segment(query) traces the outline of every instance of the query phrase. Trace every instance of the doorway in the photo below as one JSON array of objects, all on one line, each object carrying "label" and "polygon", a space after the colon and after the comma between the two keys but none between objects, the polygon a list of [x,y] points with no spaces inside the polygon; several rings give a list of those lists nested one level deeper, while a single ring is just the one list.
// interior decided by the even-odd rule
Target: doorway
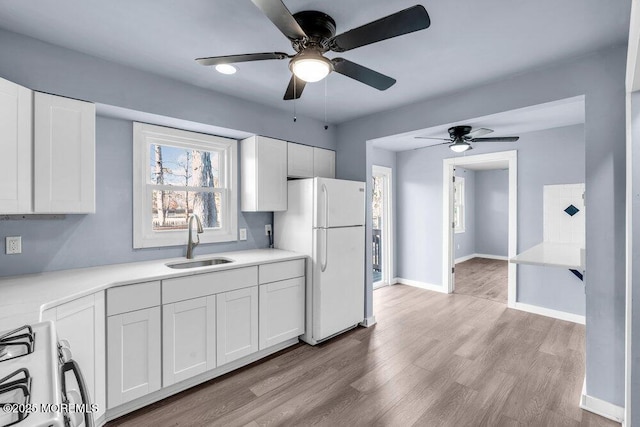
[{"label": "doorway", "polygon": [[[443,268],[444,288],[447,293],[453,293],[455,284],[455,252],[454,237],[456,229],[456,223],[460,229],[460,208],[456,200],[455,189],[455,167],[474,169],[508,169],[508,240],[507,259],[516,256],[517,240],[517,150],[508,151],[445,159],[443,161]],[[514,307],[516,300],[516,264],[509,263],[507,267],[507,307]]]},{"label": "doorway", "polygon": [[387,167],[373,165],[372,170],[372,245],[373,287],[374,289],[394,283],[393,282],[393,235],[392,226],[393,222],[392,213],[392,169]]},{"label": "doorway", "polygon": [[508,268],[507,254],[508,248],[508,168],[496,168],[491,164],[482,163],[465,167],[455,166],[454,199],[454,293],[495,301],[503,304],[507,304]]}]

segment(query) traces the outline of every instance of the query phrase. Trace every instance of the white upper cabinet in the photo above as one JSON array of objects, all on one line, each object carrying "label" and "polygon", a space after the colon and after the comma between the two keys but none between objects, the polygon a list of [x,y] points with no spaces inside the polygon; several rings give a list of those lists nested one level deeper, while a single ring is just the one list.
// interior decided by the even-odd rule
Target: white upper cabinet
[{"label": "white upper cabinet", "polygon": [[335,178],[335,151],[288,142],[288,177],[293,178],[305,178],[318,177]]},{"label": "white upper cabinet", "polygon": [[287,209],[287,142],[280,140],[259,136],[254,136],[242,141],[241,148],[241,169],[242,177],[241,181],[242,195],[241,199],[242,211],[264,211],[268,212],[275,211],[283,211]]},{"label": "white upper cabinet", "polygon": [[5,214],[28,213],[32,211],[31,200],[32,178],[32,91],[26,88],[4,79],[0,79],[0,151],[3,161],[0,170],[0,212]]},{"label": "white upper cabinet", "polygon": [[313,176],[318,177],[335,178],[335,164],[336,160],[335,151],[314,147],[313,150]]},{"label": "white upper cabinet", "polygon": [[312,147],[290,142],[288,144],[288,176],[294,178],[309,178],[314,176],[314,151]]},{"label": "white upper cabinet", "polygon": [[36,92],[34,99],[34,213],[95,213],[95,105],[87,102]]}]

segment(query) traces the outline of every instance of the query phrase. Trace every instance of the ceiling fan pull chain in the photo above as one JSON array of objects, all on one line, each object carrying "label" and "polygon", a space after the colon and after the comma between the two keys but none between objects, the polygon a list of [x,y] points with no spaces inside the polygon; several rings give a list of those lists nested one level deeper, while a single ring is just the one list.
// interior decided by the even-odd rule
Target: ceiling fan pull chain
[{"label": "ceiling fan pull chain", "polygon": [[324,129],[326,130],[328,129],[327,114],[327,79],[324,79],[324,83],[325,83],[324,87],[325,91],[324,96],[324,120],[325,124],[324,125]]},{"label": "ceiling fan pull chain", "polygon": [[294,75],[293,82],[294,93],[293,102],[294,114],[293,121],[295,122],[297,121],[296,108],[296,98],[297,92],[296,88],[297,78],[296,79]]}]

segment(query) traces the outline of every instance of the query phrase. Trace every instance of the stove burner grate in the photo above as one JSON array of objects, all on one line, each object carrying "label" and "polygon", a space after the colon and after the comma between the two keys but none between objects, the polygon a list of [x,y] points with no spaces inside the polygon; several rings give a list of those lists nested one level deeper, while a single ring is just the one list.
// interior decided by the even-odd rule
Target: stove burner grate
[{"label": "stove burner grate", "polygon": [[26,325],[6,333],[0,336],[0,362],[23,356],[32,353],[35,347],[35,334],[30,325]]},{"label": "stove burner grate", "polygon": [[14,425],[24,420],[30,414],[27,410],[30,402],[31,378],[29,371],[25,368],[21,368],[8,375],[0,380],[0,404],[12,410],[0,413],[0,427],[6,427]]}]

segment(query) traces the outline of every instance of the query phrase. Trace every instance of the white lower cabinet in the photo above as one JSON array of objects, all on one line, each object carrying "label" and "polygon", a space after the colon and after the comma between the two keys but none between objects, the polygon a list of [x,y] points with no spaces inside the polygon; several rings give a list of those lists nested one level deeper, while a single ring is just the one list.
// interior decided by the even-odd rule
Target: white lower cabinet
[{"label": "white lower cabinet", "polygon": [[168,386],[216,367],[216,295],[207,296],[163,305],[163,386]]},{"label": "white lower cabinet", "polygon": [[259,294],[260,301],[259,320],[259,346],[261,350],[295,337],[304,334],[304,325],[305,283],[304,276],[292,279],[260,285]]},{"label": "white lower cabinet", "polygon": [[107,401],[109,409],[160,389],[161,385],[161,319],[160,307],[152,307],[135,311],[115,315],[108,317],[107,325],[108,397]]},{"label": "white lower cabinet", "polygon": [[111,288],[107,292],[107,399],[107,404],[109,409],[161,389],[161,314],[160,310],[161,296],[161,281],[153,281]]},{"label": "white lower cabinet", "polygon": [[69,341],[72,357],[79,365],[87,386],[91,403],[98,404],[98,410],[93,414],[95,419],[101,418],[106,409],[105,372],[105,306],[104,291],[80,298],[46,310],[42,315],[43,320],[50,320],[55,323],[58,339]]},{"label": "white lower cabinet", "polygon": [[227,292],[216,295],[217,341],[217,362],[219,366],[258,351],[258,324],[258,286],[246,288]]}]

